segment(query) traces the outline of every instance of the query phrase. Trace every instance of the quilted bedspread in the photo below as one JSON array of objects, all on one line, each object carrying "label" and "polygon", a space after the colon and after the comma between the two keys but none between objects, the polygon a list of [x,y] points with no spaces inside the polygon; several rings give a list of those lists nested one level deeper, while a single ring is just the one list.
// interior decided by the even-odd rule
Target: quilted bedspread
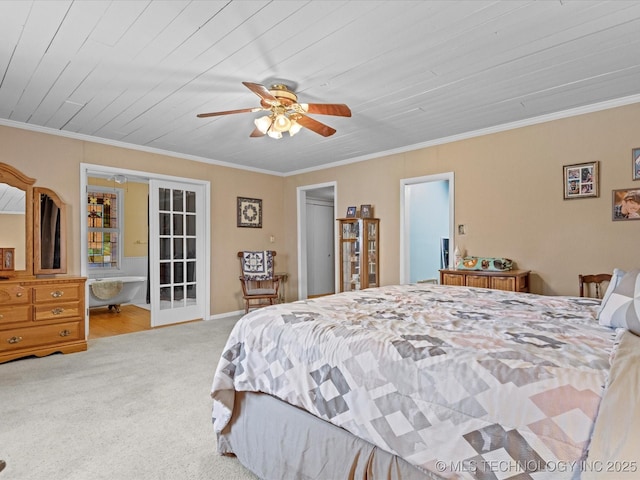
[{"label": "quilted bedspread", "polygon": [[416,284],[376,288],[261,308],[243,317],[234,327],[216,371],[212,386],[214,430],[219,433],[231,419],[235,391],[255,391],[268,393],[343,428],[427,472],[443,478],[494,479],[579,478],[610,367],[610,357],[617,346],[615,330],[597,325],[596,314],[599,301],[584,298],[543,296],[484,289]]}]

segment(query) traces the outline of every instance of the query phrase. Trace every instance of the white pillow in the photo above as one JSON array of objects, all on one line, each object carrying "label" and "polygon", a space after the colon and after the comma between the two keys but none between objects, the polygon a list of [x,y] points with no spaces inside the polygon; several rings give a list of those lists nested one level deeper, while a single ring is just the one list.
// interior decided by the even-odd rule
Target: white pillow
[{"label": "white pillow", "polygon": [[625,274],[610,294],[608,298],[603,299],[603,303],[599,318],[599,323],[604,326],[624,328],[640,336],[640,270],[633,270]]},{"label": "white pillow", "polygon": [[599,319],[601,312],[608,300],[611,294],[618,285],[626,272],[620,269],[616,268],[613,271],[612,276],[604,295],[597,313],[597,318]]}]

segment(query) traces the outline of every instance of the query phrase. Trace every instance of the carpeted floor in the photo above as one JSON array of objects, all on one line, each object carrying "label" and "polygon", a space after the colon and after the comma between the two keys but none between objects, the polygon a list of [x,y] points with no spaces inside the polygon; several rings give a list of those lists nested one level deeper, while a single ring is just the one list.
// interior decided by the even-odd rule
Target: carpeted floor
[{"label": "carpeted floor", "polygon": [[212,427],[210,389],[218,359],[237,316],[224,319],[192,323],[89,341],[89,351],[65,355],[57,354],[41,358],[28,358],[0,364],[0,458],[8,463],[0,475],[0,480],[126,480],[257,479],[234,458],[216,454],[216,439]]}]

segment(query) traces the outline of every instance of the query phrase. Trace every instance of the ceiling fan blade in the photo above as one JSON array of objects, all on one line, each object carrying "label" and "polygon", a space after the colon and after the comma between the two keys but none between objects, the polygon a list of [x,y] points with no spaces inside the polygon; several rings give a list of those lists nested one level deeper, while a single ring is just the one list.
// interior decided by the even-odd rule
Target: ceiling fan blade
[{"label": "ceiling fan blade", "polygon": [[202,118],[215,116],[219,116],[233,114],[251,112],[255,112],[265,110],[260,107],[253,107],[255,108],[250,108],[234,110],[215,112],[209,113],[205,113],[197,114],[197,118]]},{"label": "ceiling fan blade", "polygon": [[308,113],[338,116],[351,117],[351,111],[347,105],[343,104],[301,104],[302,108]]},{"label": "ceiling fan blade", "polygon": [[266,87],[260,84],[253,83],[249,82],[242,82],[244,85],[261,98],[266,104],[271,105],[279,105],[279,101],[274,97]]},{"label": "ceiling fan blade", "polygon": [[266,134],[262,132],[256,127],[249,136],[253,138],[260,137],[261,137],[265,135]]},{"label": "ceiling fan blade", "polygon": [[300,115],[296,120],[298,124],[319,134],[326,137],[333,135],[336,131],[336,130],[316,120],[306,116]]}]

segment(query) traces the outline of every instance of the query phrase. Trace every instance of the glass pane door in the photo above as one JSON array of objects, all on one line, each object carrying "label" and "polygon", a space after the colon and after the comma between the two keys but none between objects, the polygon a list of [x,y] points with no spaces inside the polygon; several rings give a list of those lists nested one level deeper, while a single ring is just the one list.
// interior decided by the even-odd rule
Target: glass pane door
[{"label": "glass pane door", "polygon": [[359,290],[361,287],[360,272],[360,234],[359,229],[360,225],[358,220],[342,220],[340,223],[340,238],[341,260],[341,291],[346,291]]},{"label": "glass pane door", "polygon": [[367,281],[367,287],[377,287],[379,282],[378,279],[378,254],[377,256],[378,248],[378,224],[377,220],[366,221],[367,234],[366,238],[367,244],[367,272],[368,276]]},{"label": "glass pane door", "polygon": [[187,184],[159,181],[152,181],[150,187],[150,218],[156,220],[151,222],[150,266],[152,291],[151,300],[154,326],[187,321],[204,317],[205,308],[203,295],[204,277],[202,267],[198,265],[198,259],[204,260],[203,247],[201,239],[204,234],[203,200],[202,187]]}]

